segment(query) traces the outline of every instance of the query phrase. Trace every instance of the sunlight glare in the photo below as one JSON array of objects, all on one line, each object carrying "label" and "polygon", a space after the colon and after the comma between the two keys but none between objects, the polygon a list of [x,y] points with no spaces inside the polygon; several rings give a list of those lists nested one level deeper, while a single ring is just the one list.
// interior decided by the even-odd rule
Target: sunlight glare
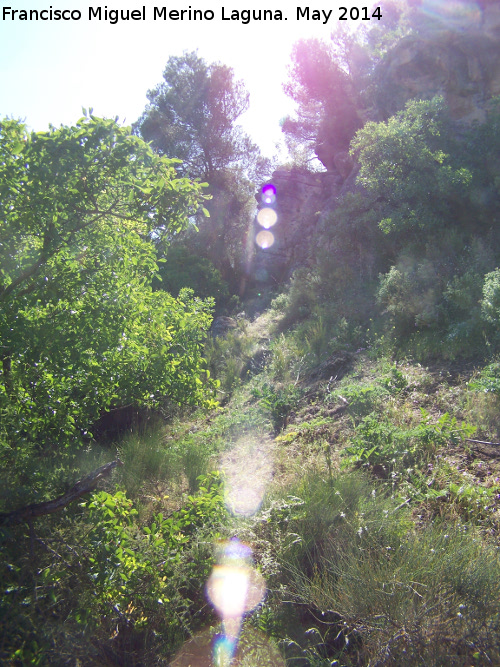
[{"label": "sunlight glare", "polygon": [[446,28],[452,29],[469,28],[473,26],[479,27],[481,23],[482,12],[476,1],[472,0],[466,3],[455,0],[423,0],[421,10],[431,18],[440,20]]},{"label": "sunlight glare", "polygon": [[265,584],[262,576],[252,565],[252,552],[250,547],[244,544],[237,538],[233,538],[221,544],[219,549],[218,562],[213,569],[206,586],[207,595],[216,610],[221,617],[224,631],[223,635],[218,636],[214,644],[213,655],[216,667],[225,667],[230,665],[236,649],[244,615],[253,609],[265,598]]},{"label": "sunlight glare", "polygon": [[257,215],[257,221],[263,228],[268,229],[276,224],[278,217],[276,211],[271,208],[267,207],[260,210]]},{"label": "sunlight glare", "polygon": [[273,245],[274,241],[274,236],[271,232],[266,230],[263,230],[257,233],[256,240],[257,245],[263,249],[269,248]]}]

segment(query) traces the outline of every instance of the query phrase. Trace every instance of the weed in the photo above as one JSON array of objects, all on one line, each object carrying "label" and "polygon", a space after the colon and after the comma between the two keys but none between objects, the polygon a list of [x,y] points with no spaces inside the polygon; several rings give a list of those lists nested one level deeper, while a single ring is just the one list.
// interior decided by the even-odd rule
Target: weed
[{"label": "weed", "polygon": [[219,381],[220,390],[226,401],[241,383],[243,371],[252,353],[255,343],[252,337],[245,333],[245,322],[240,320],[238,330],[228,332],[225,337],[209,338],[205,344],[204,355],[207,366],[212,376]]},{"label": "weed", "polygon": [[318,317],[309,321],[306,329],[303,335],[306,345],[307,351],[313,355],[317,363],[320,363],[328,351],[328,345],[330,337],[329,329],[323,317],[320,314]]},{"label": "weed", "polygon": [[486,393],[490,392],[500,396],[500,362],[495,362],[485,367],[468,385],[469,389]]},{"label": "weed", "polygon": [[272,378],[278,382],[297,382],[302,374],[306,364],[306,353],[302,346],[297,343],[294,337],[280,334],[270,346],[271,352],[271,360],[269,366],[269,371]]},{"label": "weed", "polygon": [[356,419],[364,417],[378,409],[382,408],[388,396],[388,392],[386,388],[373,384],[362,385],[358,384],[349,384],[333,391],[327,398],[329,400],[342,400],[347,407],[347,411],[352,417]]},{"label": "weed", "polygon": [[161,424],[157,423],[145,429],[141,429],[126,435],[122,440],[118,450],[120,458],[124,464],[121,472],[123,483],[128,494],[132,497],[136,496],[146,481],[161,480],[166,481],[176,475],[176,468],[174,458],[166,446],[164,429]]},{"label": "weed", "polygon": [[[283,568],[287,572],[286,595],[310,609],[316,621],[310,633],[313,643],[304,637],[300,645],[308,664],[329,664],[318,660],[341,660],[341,664],[355,664],[414,665],[471,664],[474,654],[488,655],[494,663],[500,658],[498,599],[500,595],[500,560],[495,549],[485,544],[475,530],[467,525],[452,527],[446,524],[429,526],[418,532],[403,509],[362,477],[350,474],[333,480],[331,484],[309,479],[303,486],[303,504],[287,528],[295,534],[294,546],[284,557]],[[467,656],[468,663],[460,663],[460,656]]]},{"label": "weed", "polygon": [[391,367],[390,374],[382,380],[384,386],[391,394],[396,395],[403,391],[408,386],[408,382],[406,378],[402,372],[395,365]]},{"label": "weed", "polygon": [[286,425],[288,417],[293,408],[297,405],[300,395],[300,391],[296,386],[292,385],[278,387],[265,383],[261,389],[254,389],[253,396],[259,399],[261,404],[268,413],[271,419],[275,432],[279,433]]},{"label": "weed", "polygon": [[354,464],[379,464],[393,471],[425,464],[437,450],[448,442],[456,443],[465,437],[470,437],[475,431],[475,427],[466,423],[459,424],[455,418],[446,413],[441,416],[435,424],[431,423],[429,413],[421,407],[421,422],[413,428],[401,428],[388,421],[382,421],[377,413],[372,413],[364,418],[356,428],[351,444],[342,451],[346,466]]}]

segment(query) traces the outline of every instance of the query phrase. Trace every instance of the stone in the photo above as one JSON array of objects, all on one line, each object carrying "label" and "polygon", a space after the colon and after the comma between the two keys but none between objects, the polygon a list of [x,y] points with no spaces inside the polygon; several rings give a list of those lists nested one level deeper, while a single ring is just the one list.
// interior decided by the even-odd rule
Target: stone
[{"label": "stone", "polygon": [[223,316],[219,316],[214,319],[211,326],[210,332],[213,338],[221,337],[225,338],[228,332],[237,328],[237,321],[231,317]]},{"label": "stone", "polygon": [[[442,95],[454,120],[468,123],[485,120],[485,106],[490,98],[500,94],[500,41],[494,34],[493,21],[489,32],[479,31],[440,31],[429,36],[410,35],[399,42],[380,64],[377,78],[381,82],[376,100],[377,119],[387,119],[402,108],[409,99],[430,99],[436,95]],[[492,19],[497,17],[492,11]]]}]

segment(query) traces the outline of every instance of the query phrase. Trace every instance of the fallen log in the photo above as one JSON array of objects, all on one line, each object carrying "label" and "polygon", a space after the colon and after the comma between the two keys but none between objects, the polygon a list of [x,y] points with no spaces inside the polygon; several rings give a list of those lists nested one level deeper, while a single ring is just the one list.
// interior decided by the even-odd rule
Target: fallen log
[{"label": "fallen log", "polygon": [[42,515],[46,515],[59,511],[82,496],[93,491],[96,487],[99,481],[109,475],[115,467],[123,465],[120,460],[115,460],[100,467],[89,474],[75,484],[64,494],[56,499],[36,504],[32,504],[11,512],[5,513],[0,513],[0,525],[14,525],[25,521],[31,524],[32,519]]}]

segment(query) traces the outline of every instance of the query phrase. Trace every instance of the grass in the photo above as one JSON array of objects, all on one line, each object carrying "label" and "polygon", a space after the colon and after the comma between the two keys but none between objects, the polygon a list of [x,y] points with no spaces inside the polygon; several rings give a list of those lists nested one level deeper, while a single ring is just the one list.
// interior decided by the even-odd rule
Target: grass
[{"label": "grass", "polygon": [[[406,508],[401,508],[363,475],[350,473],[329,481],[310,476],[295,490],[302,501],[288,523],[288,529],[295,537],[292,547],[282,557],[282,588],[284,599],[308,610],[311,626],[309,635],[303,634],[301,641],[290,639],[289,647],[309,657],[307,664],[329,664],[318,660],[343,660],[337,664],[356,665],[455,665],[486,664],[488,657],[494,665],[500,659],[498,634],[500,622],[500,561],[497,549],[484,541],[480,533],[470,524],[438,524],[417,528]],[[317,644],[310,644],[311,632]]]},{"label": "grass", "polygon": [[[498,395],[466,385],[472,373],[455,376],[444,367],[430,370],[408,359],[397,362],[369,351],[356,354],[351,371],[342,379],[328,378],[309,385],[307,371],[330,351],[333,332],[326,320],[318,319],[277,335],[266,347],[266,362],[256,372],[244,377],[228,363],[232,354],[239,369],[258,346],[250,327],[212,350],[214,367],[225,387],[225,404],[213,413],[192,413],[130,433],[117,446],[124,465],[103,494],[94,496],[94,508],[73,506],[64,517],[47,517],[36,522],[36,566],[29,557],[30,530],[20,525],[7,536],[2,611],[11,610],[6,638],[0,646],[0,658],[8,664],[66,664],[75,656],[86,664],[168,664],[187,637],[216,626],[217,618],[205,599],[204,585],[213,563],[213,542],[223,535],[237,536],[251,547],[257,568],[267,580],[267,598],[245,621],[240,664],[335,665],[349,667],[412,665],[476,667],[499,663],[500,573],[497,545],[500,523],[500,467],[495,458],[482,458],[465,438],[470,436],[495,442],[499,441]],[[223,492],[215,492],[206,480],[222,464],[242,482],[254,483],[265,460],[266,476],[264,503],[253,516],[227,517]],[[85,471],[115,457],[114,451],[97,446],[72,460],[74,466],[85,460]],[[62,477],[61,466],[55,465],[50,479]],[[310,334],[301,344],[299,332]]]}]

